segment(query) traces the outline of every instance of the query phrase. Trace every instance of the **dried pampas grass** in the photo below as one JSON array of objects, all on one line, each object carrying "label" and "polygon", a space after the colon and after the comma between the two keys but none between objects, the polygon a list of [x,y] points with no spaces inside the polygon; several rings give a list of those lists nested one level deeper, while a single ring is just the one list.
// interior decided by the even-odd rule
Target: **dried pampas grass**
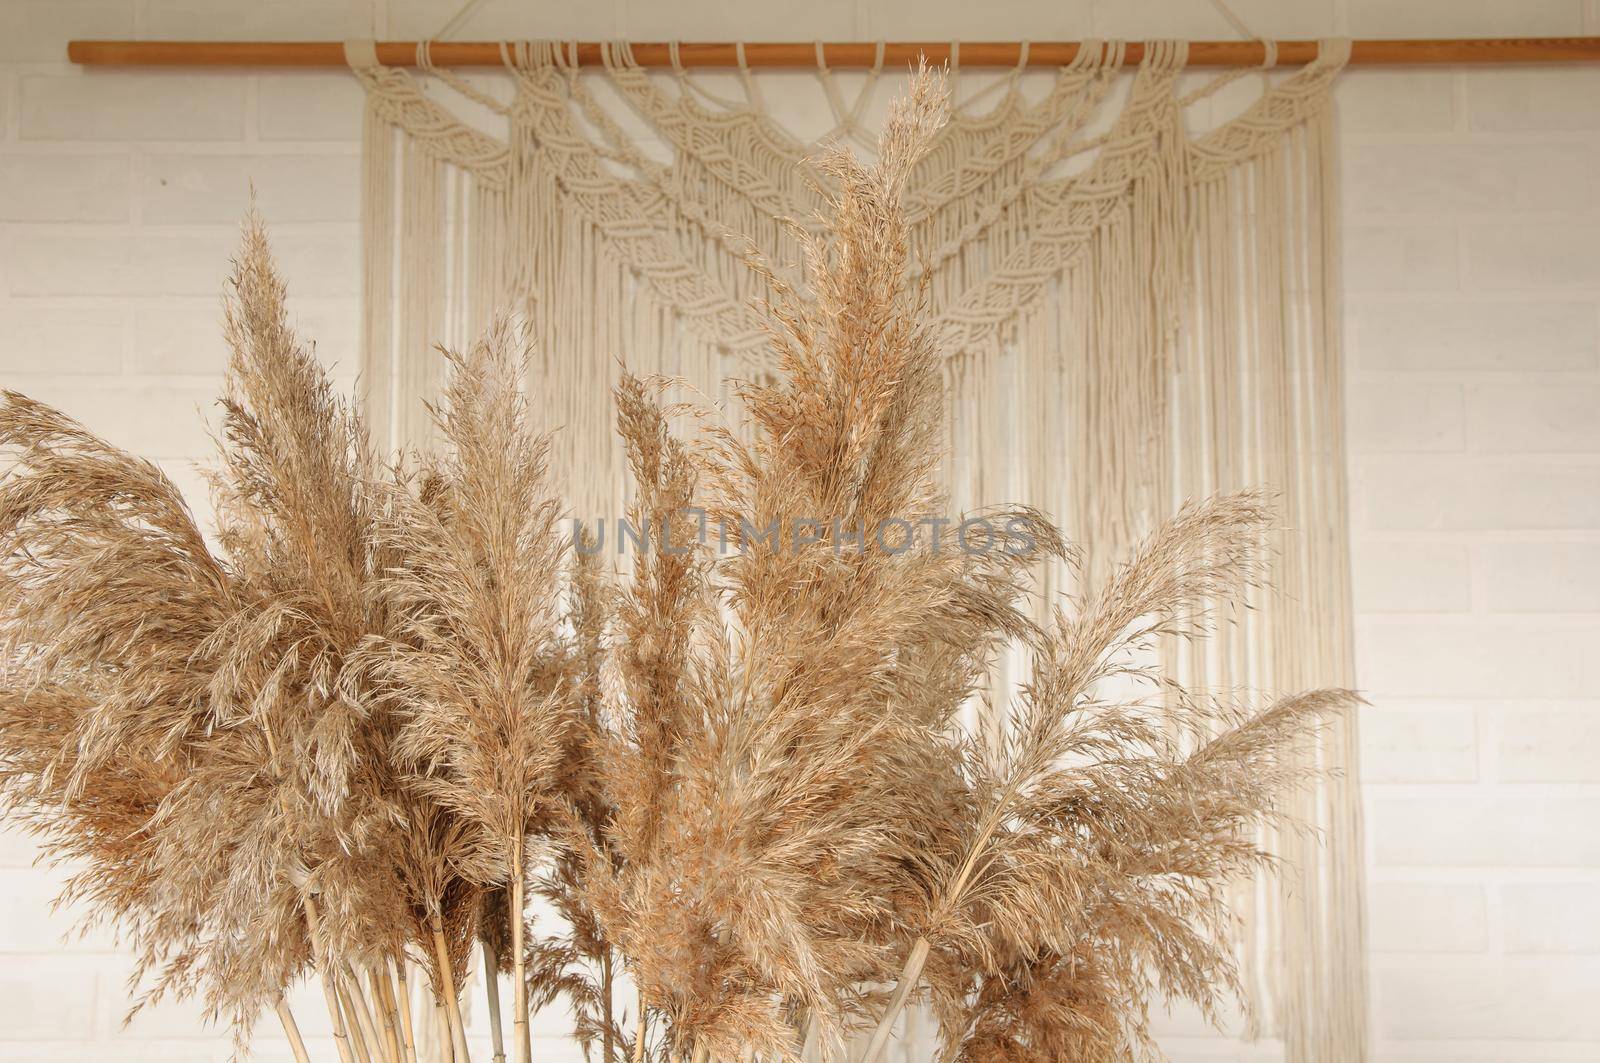
[{"label": "dried pampas grass", "polygon": [[[1259,707],[1179,687],[1154,666],[1158,642],[1195,637],[1260,579],[1270,510],[1259,495],[1230,495],[1185,507],[1108,577],[1041,624],[1030,618],[1033,573],[1075,556],[1042,514],[1020,507],[983,513],[987,549],[956,549],[933,538],[950,509],[940,485],[942,372],[920,291],[907,277],[906,177],[946,112],[942,82],[923,71],[889,118],[875,165],[836,151],[821,162],[836,191],[820,237],[806,235],[808,293],[781,292],[769,318],[780,375],[742,388],[747,432],[704,414],[699,435],[680,439],[656,383],[624,377],[615,396],[635,490],[628,518],[646,545],[615,573],[588,540],[567,541],[544,441],[528,428],[520,333],[504,322],[449,362],[438,454],[385,465],[371,450],[361,420],[290,329],[263,229],[251,220],[230,287],[215,547],[200,533],[172,482],[50,408],[8,391],[0,405],[0,441],[14,458],[0,490],[0,789],[8,810],[76,871],[66,890],[137,950],[146,997],[197,996],[245,1042],[258,1014],[274,1009],[305,1056],[283,996],[304,977],[321,982],[342,1063],[411,1063],[418,1058],[416,1002],[441,1016],[443,1059],[470,1058],[460,999],[475,944],[483,955],[497,1061],[504,1056],[503,1010],[518,1063],[531,1059],[530,1015],[563,999],[588,1052],[604,1060],[879,1059],[908,1003],[931,1002],[950,1061],[1113,1059],[1156,1052],[1145,1019],[1156,1000],[1185,998],[1213,1016],[1237,986],[1227,887],[1268,859],[1255,840],[1298,781],[1294,745],[1352,695],[1324,690]],[[1006,725],[972,732],[961,724],[1008,646],[1032,656],[1028,681],[995,705]],[[413,1001],[416,971],[432,999]],[[552,914],[532,918],[530,891]]]}]

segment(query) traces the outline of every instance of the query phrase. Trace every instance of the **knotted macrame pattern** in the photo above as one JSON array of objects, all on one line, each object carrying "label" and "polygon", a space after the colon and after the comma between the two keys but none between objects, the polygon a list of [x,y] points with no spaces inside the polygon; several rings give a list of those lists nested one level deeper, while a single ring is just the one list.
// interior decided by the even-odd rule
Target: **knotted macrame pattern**
[{"label": "knotted macrame pattern", "polygon": [[[1262,484],[1279,493],[1285,529],[1274,544],[1274,590],[1230,623],[1205,655],[1170,647],[1189,682],[1274,692],[1353,683],[1330,88],[1348,55],[1348,42],[1326,42],[1316,62],[1269,83],[1242,113],[1199,134],[1185,129],[1191,105],[1250,72],[1234,72],[1184,94],[1185,44],[1154,41],[1130,78],[1118,43],[1092,43],[1030,95],[1018,70],[960,106],[918,168],[908,193],[915,255],[946,355],[951,495],[961,509],[1020,499],[1054,515],[1073,538],[1090,546],[1089,579],[1181,499]],[[535,335],[529,390],[548,419],[576,517],[607,520],[623,512],[624,459],[613,430],[610,390],[619,366],[678,379],[685,398],[733,405],[727,377],[760,377],[773,369],[760,306],[776,284],[800,284],[793,224],[812,225],[824,180],[807,160],[815,149],[777,121],[761,98],[785,77],[742,73],[743,99],[725,99],[683,71],[661,77],[636,66],[625,43],[607,46],[604,68],[579,71],[561,42],[506,44],[509,95],[419,61],[423,76],[377,65],[369,44],[347,48],[368,99],[364,162],[365,315],[363,389],[379,443],[423,448],[433,431],[423,402],[437,394],[444,364],[432,345],[467,341],[497,312],[522,315]],[[1289,1059],[1357,1061],[1366,1055],[1360,831],[1354,718],[1336,719],[1303,755],[1326,771],[1319,786],[1289,799],[1304,828],[1269,839],[1285,868],[1277,877],[1239,887],[1240,947],[1254,1008],[1247,1031],[1283,1037]],[[872,143],[862,125],[878,69],[849,101],[819,52],[818,76],[836,125],[826,138]],[[1070,573],[1045,572],[1046,595],[1073,590]],[[463,110],[487,116],[503,136],[463,120]]]}]

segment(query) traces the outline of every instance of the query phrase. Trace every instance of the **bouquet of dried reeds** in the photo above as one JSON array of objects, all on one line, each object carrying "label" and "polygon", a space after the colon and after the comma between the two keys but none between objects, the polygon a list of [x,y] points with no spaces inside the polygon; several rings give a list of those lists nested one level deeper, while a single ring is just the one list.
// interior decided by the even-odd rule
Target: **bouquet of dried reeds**
[{"label": "bouquet of dried reeds", "polygon": [[[693,440],[675,435],[655,384],[625,377],[615,395],[633,481],[634,556],[620,574],[602,563],[595,539],[565,535],[543,440],[529,429],[519,333],[503,324],[450,360],[437,455],[386,465],[290,326],[262,227],[250,223],[226,299],[230,373],[213,485],[219,526],[208,542],[170,480],[43,404],[6,392],[0,434],[13,459],[0,490],[0,783],[9,809],[76,871],[66,891],[137,950],[146,998],[196,996],[245,1041],[259,1012],[276,1009],[301,1060],[307,1057],[284,995],[300,978],[320,982],[342,1063],[416,1061],[421,1006],[438,1016],[442,1058],[468,1061],[461,1002],[475,946],[483,958],[495,1058],[503,1059],[503,1007],[518,1063],[531,1059],[530,1015],[563,999],[587,1051],[605,1060],[878,1059],[909,1002],[932,1004],[948,1060],[1101,1060],[1153,1052],[1145,1014],[1155,998],[1186,998],[1211,1013],[1236,985],[1226,886],[1266,858],[1253,840],[1296,774],[1285,751],[1349,694],[1313,692],[1251,712],[1162,678],[1147,653],[1160,639],[1199,635],[1209,610],[1258,581],[1269,509],[1253,494],[1188,505],[1106,579],[1037,624],[1027,606],[1035,570],[1073,555],[1042,515],[1024,508],[984,512],[985,549],[941,547],[940,358],[908,266],[902,186],[945,111],[942,83],[924,73],[892,113],[874,166],[834,153],[820,163],[836,188],[822,237],[806,237],[809,293],[784,292],[770,312],[778,378],[742,387],[749,431],[706,425]],[[1002,700],[986,693],[996,655],[1021,645],[1033,660],[1028,682]],[[1005,727],[963,728],[962,708],[988,698]]]}]

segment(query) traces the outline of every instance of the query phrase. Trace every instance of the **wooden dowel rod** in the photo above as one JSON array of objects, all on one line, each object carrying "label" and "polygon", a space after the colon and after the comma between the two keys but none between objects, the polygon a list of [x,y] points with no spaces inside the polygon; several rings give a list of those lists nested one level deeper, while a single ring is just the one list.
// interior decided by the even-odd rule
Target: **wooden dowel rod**
[{"label": "wooden dowel rod", "polygon": [[[68,58],[76,64],[100,66],[300,66],[323,67],[345,65],[343,46],[340,42],[262,42],[77,40],[68,43]],[[1350,62],[1354,65],[1411,65],[1600,62],[1600,37],[1525,38],[1364,40],[1354,42]],[[1252,66],[1264,62],[1263,44],[1249,41],[1198,41],[1188,43],[1190,66]],[[817,51],[812,43],[746,43],[744,50],[748,66],[767,68],[815,68]],[[499,42],[434,42],[430,47],[431,62],[444,67],[502,66]],[[962,42],[959,57],[961,67],[1016,67],[1021,54],[1018,42]],[[684,67],[737,67],[736,46],[731,43],[682,42],[677,50]],[[925,54],[933,63],[950,59],[950,42],[897,42],[884,44],[883,59],[886,68],[901,68]],[[872,67],[878,47],[872,43],[825,43],[824,55],[829,67]],[[1071,62],[1080,48],[1078,42],[1031,42],[1028,65],[1051,68]],[[378,42],[376,48],[380,62],[394,67],[415,65],[417,42]],[[668,42],[632,43],[633,57],[641,66],[662,68],[673,65]],[[1279,65],[1299,65],[1313,60],[1319,47],[1316,41],[1278,41]],[[602,44],[580,41],[574,45],[579,65],[601,64]],[[1126,47],[1126,64],[1142,62],[1145,45],[1131,41]]]}]

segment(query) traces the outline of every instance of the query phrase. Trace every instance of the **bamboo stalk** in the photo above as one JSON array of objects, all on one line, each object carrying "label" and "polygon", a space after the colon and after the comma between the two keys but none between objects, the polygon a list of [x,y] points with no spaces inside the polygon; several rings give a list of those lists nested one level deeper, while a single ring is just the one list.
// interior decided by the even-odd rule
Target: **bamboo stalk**
[{"label": "bamboo stalk", "polygon": [[601,983],[603,1018],[603,1063],[613,1063],[613,977],[610,947],[608,944],[601,958]]},{"label": "bamboo stalk", "polygon": [[[140,66],[345,67],[346,61],[343,42],[148,41],[124,40],[75,40],[68,42],[67,58],[81,65]],[[1600,61],[1600,37],[1548,37],[1540,38],[1458,38],[1357,40],[1352,45],[1350,65],[1479,65]],[[1267,55],[1260,41],[1189,41],[1187,65],[1210,67],[1261,66]],[[743,44],[744,63],[751,68],[816,68],[819,46],[807,42],[752,42]],[[437,66],[503,66],[502,42],[439,42],[428,43],[428,59]],[[726,42],[682,42],[677,45],[677,63],[686,68],[734,68],[740,65],[740,46]],[[960,42],[960,66],[1015,68],[1023,58],[1020,42]],[[888,69],[901,69],[925,55],[932,64],[954,60],[952,42],[886,42],[880,60]],[[830,68],[873,68],[879,61],[879,46],[873,42],[833,42],[820,45],[823,59]],[[1033,41],[1028,44],[1026,66],[1053,67],[1071,63],[1083,45],[1079,42]],[[417,66],[418,41],[389,41],[375,43],[378,61],[387,66]],[[634,61],[645,68],[672,68],[673,46],[666,42],[631,43]],[[1317,40],[1275,41],[1278,64],[1288,66],[1309,63],[1320,51]],[[563,42],[570,60],[581,66],[603,65],[603,45],[592,42]],[[1138,65],[1146,54],[1143,42],[1126,42],[1124,65]]]},{"label": "bamboo stalk", "polygon": [[313,954],[316,959],[336,1047],[342,1063],[356,1063],[342,1014],[334,976],[320,939],[318,907],[312,896],[308,892],[301,900],[312,945]]},{"label": "bamboo stalk", "polygon": [[405,1063],[405,1058],[401,1051],[393,991],[385,966],[382,970],[368,967],[368,981],[373,990],[382,1025],[382,1032],[388,1058],[397,1063]]},{"label": "bamboo stalk", "polygon": [[647,1026],[647,1011],[641,990],[638,995],[638,1013],[636,1023],[636,1036],[633,1057],[633,1063],[643,1063],[645,1058]]},{"label": "bamboo stalk", "polygon": [[358,974],[347,961],[344,965],[344,975],[347,994],[363,1039],[367,1043],[369,1055],[380,1060],[388,1058],[378,1034],[378,1025],[371,1007],[362,989]]},{"label": "bamboo stalk", "polygon": [[527,984],[524,937],[524,893],[523,838],[519,835],[512,842],[511,892],[509,901],[513,956],[513,1014],[515,1049],[517,1063],[531,1063],[531,1041],[529,1027]]},{"label": "bamboo stalk", "polygon": [[457,989],[440,918],[435,912],[430,917],[430,925],[437,959],[445,985],[441,987],[444,997],[443,1001],[458,1063],[470,1063],[470,1053],[465,1039],[464,1024],[461,1016]]},{"label": "bamboo stalk", "polygon": [[407,1063],[418,1063],[411,1007],[410,990],[406,971],[407,961],[403,956],[394,961],[394,974],[404,1050]]},{"label": "bamboo stalk", "polygon": [[276,1013],[279,1018],[297,1063],[309,1063],[309,1056],[298,1026],[290,1008],[286,1001],[281,996],[276,1003],[275,1008]]},{"label": "bamboo stalk", "polygon": [[919,937],[914,944],[884,1015],[875,1030],[861,1059],[861,1063],[875,1063],[881,1057],[891,1035],[894,1023],[918,983],[930,950],[930,943],[924,938]]},{"label": "bamboo stalk", "polygon": [[439,1030],[443,1031],[440,1048],[444,1063],[455,1063],[456,1057],[453,1029],[442,998],[435,1001],[435,1022]]},{"label": "bamboo stalk", "polygon": [[485,991],[487,999],[493,1051],[493,1063],[505,1063],[505,1055],[498,980],[498,960],[492,944],[486,937],[480,939],[485,977]]},{"label": "bamboo stalk", "polygon": [[336,979],[336,991],[345,1017],[346,1027],[351,1033],[351,1040],[357,1059],[365,1063],[373,1063],[373,1052],[350,996],[346,982],[342,979]]}]

